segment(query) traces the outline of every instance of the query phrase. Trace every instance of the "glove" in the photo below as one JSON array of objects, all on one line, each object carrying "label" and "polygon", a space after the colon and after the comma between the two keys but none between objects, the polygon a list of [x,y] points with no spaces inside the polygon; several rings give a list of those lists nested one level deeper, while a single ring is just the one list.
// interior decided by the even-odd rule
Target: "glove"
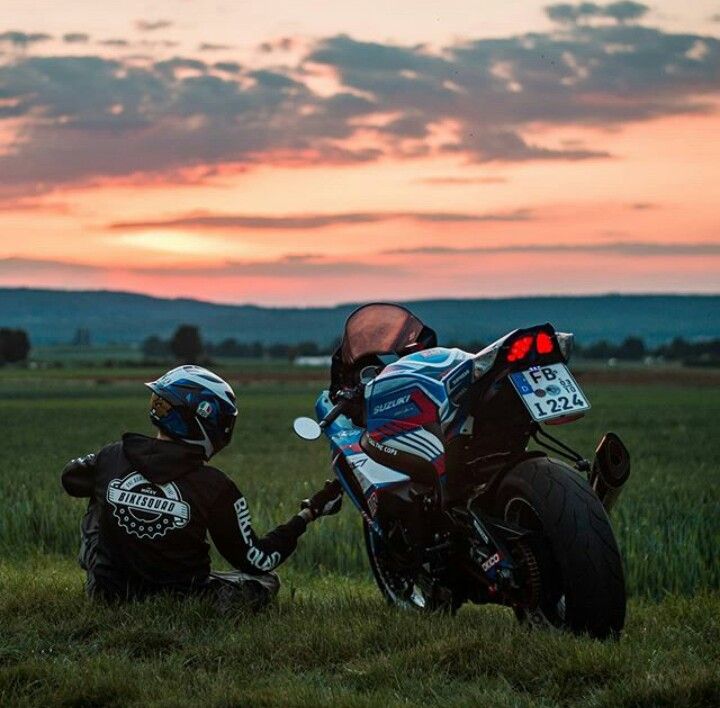
[{"label": "glove", "polygon": [[343,492],[340,483],[336,480],[332,481],[326,480],[324,487],[308,499],[301,501],[301,509],[306,509],[312,514],[312,521],[322,516],[332,515],[338,513],[341,507]]},{"label": "glove", "polygon": [[97,458],[95,454],[90,454],[83,457],[73,459],[66,465],[62,472],[61,479],[62,485],[66,492],[72,496],[79,497],[91,497],[94,487],[94,469],[96,464]]},{"label": "glove", "polygon": [[94,466],[96,462],[97,456],[93,453],[91,453],[82,457],[72,459],[65,468],[73,467],[76,468],[90,468]]}]

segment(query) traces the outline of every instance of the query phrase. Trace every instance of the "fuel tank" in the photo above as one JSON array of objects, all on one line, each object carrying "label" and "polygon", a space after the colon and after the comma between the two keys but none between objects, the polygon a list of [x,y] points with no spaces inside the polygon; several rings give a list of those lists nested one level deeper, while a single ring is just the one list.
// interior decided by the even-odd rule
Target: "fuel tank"
[{"label": "fuel tank", "polygon": [[359,443],[367,455],[381,464],[396,469],[400,469],[426,483],[442,478],[445,473],[445,435],[457,415],[459,397],[473,381],[474,356],[459,349],[433,348],[408,355],[387,367],[365,388],[366,430]]}]

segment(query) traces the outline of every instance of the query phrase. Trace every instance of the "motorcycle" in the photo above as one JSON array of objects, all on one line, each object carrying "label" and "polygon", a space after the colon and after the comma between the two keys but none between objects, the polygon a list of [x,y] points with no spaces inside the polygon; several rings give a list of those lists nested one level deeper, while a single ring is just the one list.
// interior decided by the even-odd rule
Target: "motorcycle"
[{"label": "motorcycle", "polygon": [[556,331],[550,323],[512,331],[477,353],[438,347],[435,333],[404,307],[375,302],[358,308],[347,320],[340,345],[332,359],[330,388],[316,399],[316,419],[296,418],[294,432],[308,441],[326,434],[332,450],[332,467],[344,491],[362,516],[367,554],[376,584],[389,603],[426,612],[455,612],[466,602],[499,604],[512,608],[520,621],[601,637],[618,636],[624,625],[626,597],[622,562],[608,516],[630,474],[630,455],[618,436],[608,432],[600,441],[592,463],[544,429],[576,421],[590,409],[590,403],[567,366],[574,335]]}]

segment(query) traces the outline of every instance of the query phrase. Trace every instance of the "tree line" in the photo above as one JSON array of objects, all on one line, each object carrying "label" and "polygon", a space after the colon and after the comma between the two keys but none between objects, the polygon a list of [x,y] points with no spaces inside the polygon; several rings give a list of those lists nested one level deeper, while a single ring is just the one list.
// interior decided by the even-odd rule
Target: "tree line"
[{"label": "tree line", "polygon": [[[293,360],[300,356],[326,356],[332,354],[340,343],[336,340],[328,346],[311,341],[306,341],[295,344],[252,342],[241,342],[231,337],[218,342],[204,341],[198,326],[185,324],[178,327],[168,340],[155,335],[146,338],[141,345],[142,354],[149,360],[168,359],[185,362],[207,362],[214,358],[265,359]],[[677,361],[692,365],[720,365],[720,338],[691,342],[679,337],[658,347],[648,347],[640,337],[628,337],[618,345],[604,340],[588,345],[576,344],[574,355],[580,358],[598,360],[642,361],[647,357],[670,361]],[[31,344],[27,333],[21,329],[0,328],[0,364],[24,362],[29,356]],[[474,352],[480,351],[485,345],[477,340],[446,342],[444,346],[457,347],[465,351]]]},{"label": "tree line", "polygon": [[262,358],[283,359],[293,359],[299,356],[317,356],[330,354],[335,348],[325,348],[312,341],[301,342],[293,345],[278,343],[268,345],[261,342],[240,342],[233,338],[227,338],[218,343],[203,341],[199,328],[192,325],[180,325],[168,341],[156,336],[147,337],[142,344],[142,353],[149,358],[163,358],[172,357],[180,361],[193,362],[218,357],[258,359]]},{"label": "tree line", "polygon": [[[156,336],[149,337],[141,344],[144,355],[149,358],[161,358],[172,357],[184,361],[198,361],[204,358],[221,357],[257,359],[263,358],[292,360],[299,356],[320,356],[332,354],[339,344],[339,339],[326,347],[310,340],[293,345],[280,343],[268,344],[259,341],[251,342],[240,342],[233,338],[227,338],[218,343],[203,341],[199,328],[191,325],[181,325],[168,341]],[[574,355],[584,359],[632,361],[641,361],[648,357],[665,360],[692,363],[708,362],[720,364],[720,338],[694,342],[690,342],[680,337],[658,347],[648,347],[640,337],[628,337],[618,345],[603,340],[589,345],[581,345],[576,342]],[[470,340],[465,342],[457,341],[446,342],[444,346],[460,348],[465,351],[478,352],[486,345],[478,340]]]},{"label": "tree line", "polygon": [[26,360],[30,351],[30,341],[27,334],[24,330],[18,329],[0,328],[0,364],[21,362]]},{"label": "tree line", "polygon": [[628,337],[621,344],[616,345],[603,340],[590,345],[576,345],[575,353],[582,358],[603,360],[614,359],[629,361],[639,361],[649,357],[663,360],[683,362],[689,364],[711,363],[720,364],[720,338],[711,339],[694,342],[690,342],[680,337],[675,338],[669,343],[653,348],[646,347],[642,339],[635,337]]}]

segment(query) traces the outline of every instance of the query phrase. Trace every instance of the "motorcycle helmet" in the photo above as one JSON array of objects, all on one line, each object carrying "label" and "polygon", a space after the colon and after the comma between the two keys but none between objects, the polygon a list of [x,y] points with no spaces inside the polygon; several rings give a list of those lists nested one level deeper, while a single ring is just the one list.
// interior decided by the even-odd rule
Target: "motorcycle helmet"
[{"label": "motorcycle helmet", "polygon": [[230,443],[237,415],[236,396],[228,383],[207,369],[194,365],[184,365],[171,370],[155,381],[144,384],[152,391],[150,414],[150,420],[160,431],[175,440],[202,448],[206,461]]}]

